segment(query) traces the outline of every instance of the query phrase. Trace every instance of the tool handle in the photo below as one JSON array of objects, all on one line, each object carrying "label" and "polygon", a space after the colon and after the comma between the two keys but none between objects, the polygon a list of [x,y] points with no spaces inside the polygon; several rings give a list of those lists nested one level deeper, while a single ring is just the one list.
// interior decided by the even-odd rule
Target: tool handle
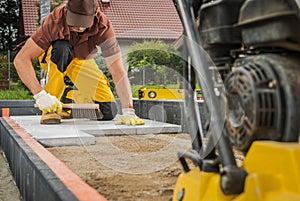
[{"label": "tool handle", "polygon": [[71,103],[67,104],[62,104],[63,109],[64,108],[77,109],[99,109],[99,104],[87,103],[80,104],[76,103],[78,104],[74,103]]},{"label": "tool handle", "polygon": [[[63,103],[62,106],[62,108],[75,109],[99,109],[99,104],[90,104],[82,103],[84,104],[69,103],[67,104]],[[37,104],[34,104],[34,107],[38,107]]]}]

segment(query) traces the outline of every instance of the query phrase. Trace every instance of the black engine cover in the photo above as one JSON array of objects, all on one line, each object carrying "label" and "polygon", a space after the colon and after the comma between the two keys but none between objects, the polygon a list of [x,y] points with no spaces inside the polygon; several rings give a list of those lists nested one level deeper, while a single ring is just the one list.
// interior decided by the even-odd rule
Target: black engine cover
[{"label": "black engine cover", "polygon": [[241,30],[243,42],[248,47],[252,46],[255,47],[278,47],[293,50],[300,51],[300,39],[299,30],[300,32],[299,6],[295,0],[248,0],[242,5],[240,12],[238,26]]},{"label": "black engine cover", "polygon": [[300,69],[298,65],[300,61],[298,56],[286,56],[274,54],[261,54],[263,55],[249,56],[236,60],[235,65],[235,70],[229,74],[225,81],[225,85],[228,99],[226,124],[225,128],[234,146],[241,150],[246,151],[250,146],[252,141],[258,139],[284,141],[298,141],[298,135],[300,131],[300,127],[298,121],[297,116],[300,112],[300,80],[296,78],[300,73]]}]

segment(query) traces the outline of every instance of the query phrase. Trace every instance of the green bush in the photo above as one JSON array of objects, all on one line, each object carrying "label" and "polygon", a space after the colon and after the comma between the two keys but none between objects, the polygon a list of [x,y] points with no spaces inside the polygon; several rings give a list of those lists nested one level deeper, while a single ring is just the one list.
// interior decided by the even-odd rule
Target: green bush
[{"label": "green bush", "polygon": [[142,43],[135,43],[130,46],[129,52],[126,61],[129,67],[129,71],[130,71],[137,67],[140,68],[147,66],[151,66],[159,72],[161,73],[165,73],[164,68],[166,66],[178,71],[181,75],[182,73],[183,66],[181,54],[175,49],[173,45],[165,43],[164,41],[158,40],[154,40],[148,41],[146,40]]},{"label": "green bush", "polygon": [[[150,73],[148,69],[152,70],[151,75],[157,79],[152,81],[156,83],[165,85],[170,84],[168,76],[175,71],[177,75],[174,74],[173,78],[177,79],[177,83],[179,80],[179,78],[182,73],[183,65],[181,56],[179,52],[175,49],[173,45],[165,43],[164,41],[159,40],[155,40],[147,41],[147,40],[142,43],[135,43],[130,46],[129,52],[127,56],[126,62],[127,62],[129,68],[128,73],[133,72],[130,78],[138,83],[139,83],[140,79],[140,74],[135,74],[133,73],[142,71],[146,73]],[[143,83],[144,84],[145,79],[144,78]]]}]

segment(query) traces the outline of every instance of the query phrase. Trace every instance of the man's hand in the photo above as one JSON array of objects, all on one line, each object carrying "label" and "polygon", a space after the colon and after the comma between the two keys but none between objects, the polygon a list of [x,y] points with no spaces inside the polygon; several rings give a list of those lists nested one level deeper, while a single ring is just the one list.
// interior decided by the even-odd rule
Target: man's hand
[{"label": "man's hand", "polygon": [[62,105],[60,101],[54,96],[51,95],[44,90],[43,90],[37,94],[33,96],[36,101],[36,103],[39,109],[44,112],[49,113],[61,113],[62,109]]},{"label": "man's hand", "polygon": [[144,123],[144,121],[137,116],[136,117],[135,110],[132,108],[124,108],[123,110],[122,108],[122,113],[123,113],[122,117],[117,121],[114,123],[117,125],[123,124],[128,125],[143,125]]}]

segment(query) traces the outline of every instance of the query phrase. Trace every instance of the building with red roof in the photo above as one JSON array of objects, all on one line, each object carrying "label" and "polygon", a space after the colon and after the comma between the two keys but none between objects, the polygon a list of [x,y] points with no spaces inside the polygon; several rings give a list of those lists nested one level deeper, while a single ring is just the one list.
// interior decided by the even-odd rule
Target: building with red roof
[{"label": "building with red roof", "polygon": [[[113,24],[118,40],[122,49],[129,45],[134,41],[142,41],[146,39],[159,39],[168,42],[173,42],[180,37],[183,31],[181,23],[174,5],[173,4],[172,0],[99,0],[99,5],[102,11],[106,14]],[[35,31],[38,26],[38,8],[36,4],[40,1],[38,0],[21,0],[19,30],[18,38],[20,42],[29,37]]]}]

